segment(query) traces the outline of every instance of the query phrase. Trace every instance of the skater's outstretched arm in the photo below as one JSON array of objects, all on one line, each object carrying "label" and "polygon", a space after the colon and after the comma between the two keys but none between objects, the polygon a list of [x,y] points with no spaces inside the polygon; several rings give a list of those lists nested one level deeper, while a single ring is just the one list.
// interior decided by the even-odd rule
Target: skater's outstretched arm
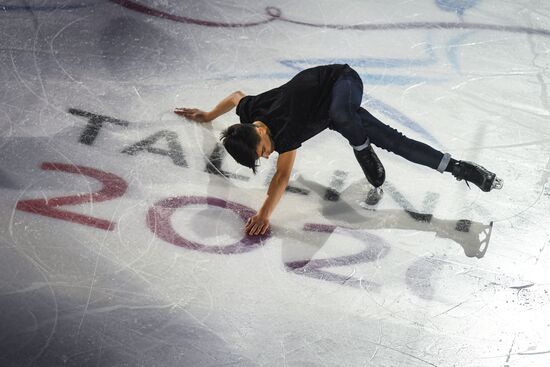
[{"label": "skater's outstretched arm", "polygon": [[237,91],[232,93],[228,96],[222,100],[209,112],[203,111],[199,109],[193,108],[176,108],[174,111],[175,113],[188,119],[196,122],[203,123],[210,122],[220,116],[228,112],[236,106],[242,98],[246,96],[243,92]]},{"label": "skater's outstretched arm", "polygon": [[277,163],[276,172],[272,179],[268,189],[267,196],[261,208],[256,215],[248,219],[245,229],[246,233],[252,235],[265,234],[269,227],[269,221],[270,217],[285,191],[289,181],[296,155],[296,149],[279,155]]}]

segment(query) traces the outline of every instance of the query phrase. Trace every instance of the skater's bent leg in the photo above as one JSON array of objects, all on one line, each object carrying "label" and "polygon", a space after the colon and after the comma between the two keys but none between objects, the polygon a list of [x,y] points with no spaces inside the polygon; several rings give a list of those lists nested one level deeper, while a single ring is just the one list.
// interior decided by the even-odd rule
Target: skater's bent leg
[{"label": "skater's bent leg", "polygon": [[380,187],[383,183],[385,179],[385,171],[383,166],[371,147],[365,127],[359,114],[360,110],[360,104],[362,99],[363,85],[359,76],[354,70],[350,70],[337,79],[333,87],[329,110],[330,128],[337,131],[347,139],[354,149],[354,154],[368,181],[376,188]]},{"label": "skater's bent leg", "polygon": [[347,139],[350,144],[360,151],[362,146],[367,140],[367,133],[362,121],[359,111],[363,92],[363,85],[359,76],[354,70],[350,70],[340,77],[333,85],[329,110],[330,128],[337,131]]},{"label": "skater's bent leg", "polygon": [[359,113],[368,136],[373,144],[381,148],[394,153],[412,162],[432,168],[442,172],[446,170],[452,158],[446,152],[445,154],[424,143],[411,139],[407,137],[397,130],[383,123],[376,118],[363,108],[360,108]]}]

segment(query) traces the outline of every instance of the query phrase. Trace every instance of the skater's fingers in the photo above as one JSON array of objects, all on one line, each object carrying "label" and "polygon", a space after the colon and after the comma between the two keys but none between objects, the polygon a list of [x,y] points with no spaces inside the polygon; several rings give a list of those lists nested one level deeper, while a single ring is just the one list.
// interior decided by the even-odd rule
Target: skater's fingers
[{"label": "skater's fingers", "polygon": [[255,230],[255,235],[257,235],[261,233],[262,233],[263,230],[266,225],[264,224],[262,224],[258,226],[256,232]]},{"label": "skater's fingers", "polygon": [[258,235],[259,234],[262,227],[260,225],[258,228],[257,226],[255,233],[254,231],[254,235]]},{"label": "skater's fingers", "polygon": [[250,221],[251,222],[247,224],[245,228],[245,232],[249,234],[252,234],[253,230],[254,230],[255,224],[253,221],[253,218],[251,218]]},{"label": "skater's fingers", "polygon": [[175,113],[182,116],[187,117],[191,115],[193,113],[185,109],[175,109],[174,112]]},{"label": "skater's fingers", "polygon": [[197,109],[183,108],[176,108],[175,107],[174,112],[179,113],[193,113],[198,111]]},{"label": "skater's fingers", "polygon": [[249,235],[254,235],[265,234],[269,227],[269,221],[264,218],[260,217],[259,218],[258,214],[247,219],[245,227],[245,232]]}]

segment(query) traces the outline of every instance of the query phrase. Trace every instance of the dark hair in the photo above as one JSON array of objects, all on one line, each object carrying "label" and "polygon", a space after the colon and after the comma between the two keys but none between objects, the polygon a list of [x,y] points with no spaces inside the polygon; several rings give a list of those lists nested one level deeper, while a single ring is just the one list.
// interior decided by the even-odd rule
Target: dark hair
[{"label": "dark hair", "polygon": [[228,153],[240,164],[252,169],[252,170],[255,175],[257,165],[256,163],[258,158],[256,149],[260,141],[260,137],[253,124],[235,124],[222,131],[220,139]]}]

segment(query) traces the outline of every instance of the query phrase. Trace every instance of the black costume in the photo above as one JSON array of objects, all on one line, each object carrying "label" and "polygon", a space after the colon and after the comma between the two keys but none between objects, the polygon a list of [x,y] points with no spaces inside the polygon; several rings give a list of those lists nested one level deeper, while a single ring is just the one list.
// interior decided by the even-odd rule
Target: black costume
[{"label": "black costume", "polygon": [[[355,155],[367,178],[376,187],[380,187],[386,178],[383,166],[370,146],[371,143],[415,163],[423,165],[442,172],[449,171],[458,179],[463,179],[473,182],[485,191],[493,189],[496,176],[482,167],[469,162],[454,161],[448,153],[443,153],[421,142],[408,138],[395,129],[383,123],[360,106],[363,93],[363,84],[359,76],[349,65],[335,64],[315,67],[301,71],[284,85],[255,96],[246,96],[241,99],[236,110],[242,124],[250,124],[257,120],[267,125],[274,143],[274,150],[281,154],[299,148],[303,142],[316,135],[327,128],[337,131],[344,136],[353,147]],[[501,180],[498,184],[502,186]]]},{"label": "black costume", "polygon": [[285,84],[279,87],[260,94],[256,96],[247,96],[241,99],[235,112],[240,116],[241,123],[252,123],[259,120],[268,126],[275,144],[275,150],[280,153],[296,149],[304,142],[329,127],[329,117],[328,113],[332,88],[336,81],[349,66],[345,65],[331,65],[316,67],[302,71]]},{"label": "black costume", "polygon": [[443,171],[449,161],[449,157],[423,143],[410,139],[377,119],[360,106],[363,90],[363,84],[357,73],[350,66],[337,64],[310,68],[299,73],[284,85],[255,96],[247,96],[241,99],[236,111],[240,118],[241,123],[252,123],[259,120],[268,126],[277,152],[282,153],[299,148],[303,142],[328,128],[338,131],[355,147],[360,146],[369,138],[374,145],[399,155],[413,162]]}]

